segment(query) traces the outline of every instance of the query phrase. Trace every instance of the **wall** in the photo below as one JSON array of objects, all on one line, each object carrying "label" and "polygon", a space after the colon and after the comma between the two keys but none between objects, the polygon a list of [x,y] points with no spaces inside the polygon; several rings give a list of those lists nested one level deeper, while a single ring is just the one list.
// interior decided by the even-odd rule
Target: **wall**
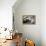
[{"label": "wall", "polygon": [[[22,3],[18,3],[15,5],[13,7],[14,21],[15,19],[14,25],[15,23],[15,28],[19,31],[17,32],[22,32],[23,33],[25,38],[31,39],[35,41],[36,45],[37,46],[41,46],[41,22],[40,24],[41,18],[40,20],[41,16],[41,1],[39,0],[23,0]],[[22,16],[25,15],[36,15],[36,24],[34,25],[29,25],[31,24],[24,25],[22,22]],[[21,1],[22,0],[20,0],[20,1]],[[19,2],[19,1],[18,0],[18,2]],[[17,5],[19,6],[16,6]]]},{"label": "wall", "polygon": [[10,29],[12,29],[12,8],[13,4],[17,1],[15,0],[0,0],[0,27],[6,27]]},{"label": "wall", "polygon": [[46,46],[46,0],[42,0],[41,3],[41,34],[42,46]]}]

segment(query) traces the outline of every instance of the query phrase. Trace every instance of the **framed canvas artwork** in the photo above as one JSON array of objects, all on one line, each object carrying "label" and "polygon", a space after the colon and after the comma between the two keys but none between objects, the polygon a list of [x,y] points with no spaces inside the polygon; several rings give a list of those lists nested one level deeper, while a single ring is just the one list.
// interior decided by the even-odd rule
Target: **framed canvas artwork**
[{"label": "framed canvas artwork", "polygon": [[24,18],[22,20],[23,24],[35,24],[36,22],[36,16],[34,15],[25,15],[21,18]]}]

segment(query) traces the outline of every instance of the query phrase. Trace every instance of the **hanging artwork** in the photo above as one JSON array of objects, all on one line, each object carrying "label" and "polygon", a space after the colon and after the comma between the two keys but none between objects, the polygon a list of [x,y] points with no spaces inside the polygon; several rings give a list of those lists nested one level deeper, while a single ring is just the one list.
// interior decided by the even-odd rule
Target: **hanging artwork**
[{"label": "hanging artwork", "polygon": [[22,20],[23,24],[35,24],[36,23],[36,19],[35,15],[25,15],[21,18],[23,18],[23,22]]}]

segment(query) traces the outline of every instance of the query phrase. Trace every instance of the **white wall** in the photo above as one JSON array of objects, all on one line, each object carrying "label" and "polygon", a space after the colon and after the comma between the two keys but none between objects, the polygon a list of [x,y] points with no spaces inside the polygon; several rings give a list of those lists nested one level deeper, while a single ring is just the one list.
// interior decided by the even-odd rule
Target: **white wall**
[{"label": "white wall", "polygon": [[[18,3],[18,4],[17,8],[15,4],[13,7],[14,12],[13,10],[14,14],[15,23],[14,21],[15,24],[15,27],[18,31],[23,33],[25,38],[28,37],[26,38],[31,39],[35,41],[36,45],[37,46],[42,46],[40,45],[41,43],[41,28],[39,27],[41,27],[40,23],[41,19],[40,20],[41,14],[41,0],[25,0],[27,1],[23,0],[22,3]],[[31,24],[24,25],[22,22],[22,16],[25,15],[36,15],[36,24],[34,25],[29,25]],[[18,0],[18,2],[19,2],[19,1]]]},{"label": "white wall", "polygon": [[0,0],[0,27],[6,27],[10,29],[12,28],[12,7],[16,0]]},{"label": "white wall", "polygon": [[[31,39],[34,39],[36,41],[36,43],[38,46],[46,46],[46,28],[45,28],[46,27],[46,0],[41,0],[41,1],[40,0],[32,0],[32,1],[30,0],[31,2],[27,3],[29,0],[26,3],[22,1],[22,3],[17,3],[13,6],[13,11],[15,16],[15,27],[19,32],[23,32],[24,36],[30,39],[31,38]],[[32,15],[33,14],[33,15],[36,15],[36,25],[23,25],[23,23],[22,23],[22,17],[23,15]],[[42,44],[42,45],[39,45],[39,44]],[[29,6],[29,5],[31,5]],[[32,36],[30,37],[30,36]],[[21,1],[21,0],[20,1]],[[19,2],[19,1],[18,1]],[[35,3],[35,4],[34,4]],[[31,6],[31,7],[30,6]],[[28,35],[27,34],[28,34]],[[40,43],[41,42],[41,43]]]},{"label": "white wall", "polygon": [[46,0],[42,0],[41,3],[41,36],[42,42],[42,46],[46,46]]}]

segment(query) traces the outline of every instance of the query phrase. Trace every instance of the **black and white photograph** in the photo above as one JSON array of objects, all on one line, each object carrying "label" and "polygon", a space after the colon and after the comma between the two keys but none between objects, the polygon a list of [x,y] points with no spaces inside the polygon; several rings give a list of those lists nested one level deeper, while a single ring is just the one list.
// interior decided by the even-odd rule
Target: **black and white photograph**
[{"label": "black and white photograph", "polygon": [[23,18],[23,24],[35,24],[36,23],[36,19],[35,15],[24,15]]}]

